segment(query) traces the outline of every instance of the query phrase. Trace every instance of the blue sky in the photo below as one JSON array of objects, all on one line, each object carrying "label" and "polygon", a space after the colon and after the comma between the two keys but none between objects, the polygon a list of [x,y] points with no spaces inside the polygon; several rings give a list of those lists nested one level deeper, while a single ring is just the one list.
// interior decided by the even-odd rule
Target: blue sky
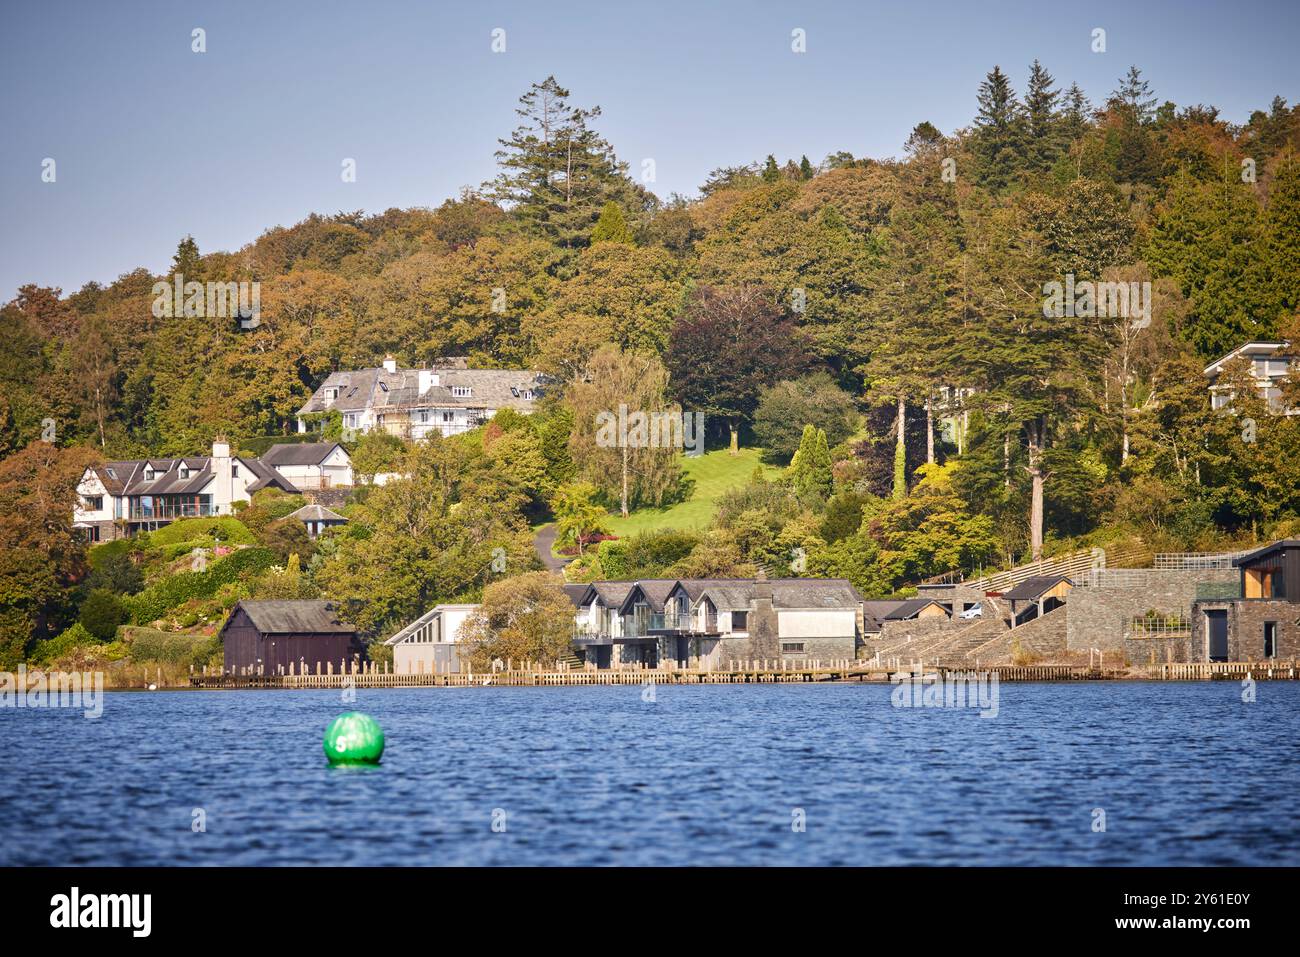
[{"label": "blue sky", "polygon": [[[912,126],[927,119],[947,132],[971,122],[979,80],[999,63],[1022,89],[1029,62],[1037,55],[1063,87],[1076,80],[1094,101],[1101,101],[1132,62],[1138,64],[1162,101],[1212,104],[1239,123],[1278,94],[1300,100],[1300,3],[1270,0],[1250,4],[1198,2],[841,2],[442,3],[431,0],[81,2],[7,0],[0,15],[0,200],[0,302],[27,281],[74,290],[90,279],[106,283],[138,265],[162,272],[182,235],[192,232],[202,250],[237,249],[273,225],[290,225],[312,212],[436,205],[493,175],[496,140],[515,126],[514,105],[529,84],[553,73],[579,104],[604,108],[596,126],[637,173],[644,158],[656,160],[655,192],[693,194],[711,169],[774,155],[819,160],[834,149],[875,157],[897,155]],[[190,52],[193,28],[206,30],[207,53]],[[356,159],[357,182],[340,181],[342,159]],[[807,53],[790,52],[793,29],[806,30]],[[1107,30],[1107,52],[1091,52],[1091,31]],[[506,53],[491,52],[492,29],[506,30]],[[45,157],[57,162],[57,182],[40,181]]]}]

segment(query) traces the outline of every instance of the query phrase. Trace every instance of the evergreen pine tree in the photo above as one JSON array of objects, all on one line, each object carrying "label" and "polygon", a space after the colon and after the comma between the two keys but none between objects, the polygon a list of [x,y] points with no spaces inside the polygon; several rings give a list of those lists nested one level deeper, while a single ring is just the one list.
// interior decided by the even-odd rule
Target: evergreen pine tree
[{"label": "evergreen pine tree", "polygon": [[1032,65],[1025,100],[1025,129],[1027,145],[1027,158],[1030,168],[1035,171],[1045,171],[1053,165],[1062,147],[1058,122],[1057,104],[1061,94],[1054,88],[1055,80],[1042,66],[1036,58]]},{"label": "evergreen pine tree", "polygon": [[172,272],[183,276],[185,282],[194,281],[202,281],[202,267],[199,249],[196,242],[190,234],[179,242],[172,264]]},{"label": "evergreen pine tree", "polygon": [[1143,79],[1139,68],[1133,64],[1125,77],[1120,80],[1117,88],[1112,94],[1112,100],[1123,104],[1130,109],[1139,122],[1147,123],[1154,115],[1157,98],[1151,95],[1149,83]]},{"label": "evergreen pine tree", "polygon": [[1022,110],[1008,78],[996,65],[980,85],[972,148],[976,155],[980,179],[993,191],[1004,190],[1014,179],[1022,164],[1024,136]]},{"label": "evergreen pine tree", "polygon": [[605,204],[591,236],[592,245],[602,242],[612,242],[627,245],[634,245],[634,238],[632,232],[628,225],[622,209],[617,203],[611,200]]},{"label": "evergreen pine tree", "polygon": [[780,177],[780,172],[776,161],[773,155],[769,154],[766,159],[762,175],[763,180],[768,183],[774,183],[778,181]]}]

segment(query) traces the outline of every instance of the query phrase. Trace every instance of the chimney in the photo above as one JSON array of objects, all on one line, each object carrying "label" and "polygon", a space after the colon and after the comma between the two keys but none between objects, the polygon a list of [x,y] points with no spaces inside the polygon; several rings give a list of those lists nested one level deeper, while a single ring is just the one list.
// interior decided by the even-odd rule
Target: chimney
[{"label": "chimney", "polygon": [[383,369],[389,373],[395,373],[397,369],[396,359],[391,354],[387,354],[383,362]]},{"label": "chimney", "polygon": [[439,375],[436,370],[419,370],[418,379],[418,390],[419,394],[423,394],[431,388],[439,385]]},{"label": "chimney", "polygon": [[779,619],[775,609],[772,588],[764,568],[759,566],[753,589],[753,598],[749,617],[748,628],[752,651],[756,657],[780,658],[779,629]]},{"label": "chimney", "polygon": [[214,478],[212,497],[212,504],[217,514],[230,514],[233,497],[232,459],[229,443],[225,436],[219,435],[214,437],[212,447],[211,468]]}]

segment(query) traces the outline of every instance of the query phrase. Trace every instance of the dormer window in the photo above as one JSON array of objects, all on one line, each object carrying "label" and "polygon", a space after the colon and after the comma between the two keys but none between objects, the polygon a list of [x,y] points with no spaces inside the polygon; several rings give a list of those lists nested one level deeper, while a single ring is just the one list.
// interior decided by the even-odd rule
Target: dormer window
[{"label": "dormer window", "polygon": [[524,390],[520,396],[525,400],[532,400],[534,396],[532,390]]},{"label": "dormer window", "polygon": [[453,385],[451,388],[451,393],[453,397],[462,398],[468,398],[472,396],[472,389],[468,386],[457,386]]},{"label": "dormer window", "polygon": [[144,479],[147,481],[153,481],[155,477],[155,471],[151,468],[146,468],[144,472]]},{"label": "dormer window", "polygon": [[179,477],[183,479],[188,478],[190,474],[190,470],[185,466],[181,466],[178,471],[179,471]]}]

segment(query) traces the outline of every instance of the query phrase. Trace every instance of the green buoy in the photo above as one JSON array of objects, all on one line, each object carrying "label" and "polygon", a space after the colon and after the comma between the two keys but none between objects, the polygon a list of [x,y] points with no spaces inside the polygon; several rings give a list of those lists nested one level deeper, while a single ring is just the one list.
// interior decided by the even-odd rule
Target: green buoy
[{"label": "green buoy", "polygon": [[331,766],[362,765],[374,765],[379,763],[385,747],[384,733],[378,723],[368,715],[358,712],[349,712],[336,717],[327,728],[323,742],[324,750]]}]

